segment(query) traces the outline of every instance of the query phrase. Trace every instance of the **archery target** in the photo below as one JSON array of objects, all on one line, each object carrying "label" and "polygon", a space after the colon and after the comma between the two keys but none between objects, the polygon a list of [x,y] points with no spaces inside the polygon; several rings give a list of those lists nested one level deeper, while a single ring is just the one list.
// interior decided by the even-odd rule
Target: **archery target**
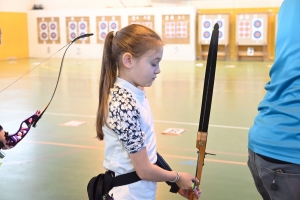
[{"label": "archery target", "polygon": [[57,23],[55,22],[50,22],[49,25],[51,31],[53,31],[57,30]]},{"label": "archery target", "polygon": [[47,40],[48,40],[48,26],[47,22],[40,22],[40,26],[39,24],[40,30],[40,39],[44,41]]},{"label": "archery target", "polygon": [[181,22],[177,22],[176,25],[176,37],[179,38],[187,38],[188,34],[188,23],[185,21],[179,21]]},{"label": "archery target", "polygon": [[[86,34],[87,32],[87,22],[83,21],[80,21],[78,25],[79,29],[79,34],[82,35]],[[85,37],[83,38],[79,39],[81,40],[86,40],[89,38]]]},{"label": "archery target", "polygon": [[40,22],[40,29],[43,31],[47,31],[48,27],[48,26],[47,22]]},{"label": "archery target", "polygon": [[225,38],[223,36],[223,32],[219,31],[219,38],[223,38],[221,39]]},{"label": "archery target", "polygon": [[69,35],[70,40],[74,40],[77,36],[77,33],[75,32],[70,32]]},{"label": "archery target", "polygon": [[210,20],[206,20],[207,21],[204,21],[203,26],[205,29],[206,27],[206,29],[211,27],[211,21]]},{"label": "archery target", "polygon": [[[96,36],[97,44],[103,44],[108,33],[114,31],[112,32],[117,32],[120,28],[121,30],[121,16],[97,16],[96,19],[96,27],[97,31]],[[129,21],[128,24],[130,23]]]},{"label": "archery target", "polygon": [[224,20],[222,19],[217,19],[214,24],[217,23],[218,23],[219,27],[219,29],[223,28],[224,26],[223,27],[224,23]]},{"label": "archery target", "polygon": [[205,31],[203,34],[203,36],[205,39],[209,39],[211,34],[209,31]]},{"label": "archery target", "polygon": [[175,38],[176,31],[175,26],[175,22],[165,22],[165,34],[166,38]]},{"label": "archery target", "polygon": [[218,23],[219,27],[219,40],[224,40],[225,36],[224,37],[225,30],[224,21],[225,23],[224,19],[216,19],[214,22],[214,24]]},{"label": "archery target", "polygon": [[118,21],[110,21],[109,23],[109,27],[110,31],[117,31],[118,29]]},{"label": "archery target", "polygon": [[[78,17],[74,17],[70,16],[72,17],[66,17],[66,24],[67,30],[66,28],[67,35],[66,33],[67,38],[67,42],[71,42],[72,41],[78,37],[86,34],[89,32],[89,25],[90,27],[89,21],[89,17],[82,17],[84,16]],[[90,38],[88,37],[84,37],[79,39],[78,39],[76,43],[79,44],[90,44]]]},{"label": "archery target", "polygon": [[81,31],[86,30],[87,26],[86,22],[80,22],[79,25],[79,27]]},{"label": "archery target", "polygon": [[48,40],[48,36],[47,32],[41,32],[40,35],[40,39],[44,41]]},{"label": "archery target", "polygon": [[68,23],[69,33],[69,38],[71,41],[75,39],[77,36],[77,22],[73,21],[71,21]]},{"label": "archery target", "polygon": [[58,38],[58,36],[56,32],[50,32],[50,40],[57,40]]},{"label": "archery target", "polygon": [[[166,44],[190,44],[190,15],[185,15],[179,14],[181,15],[162,15],[162,38]],[[174,52],[178,52],[177,47],[174,50]]]},{"label": "archery target", "polygon": [[55,22],[50,22],[49,25],[50,30],[49,37],[50,35],[50,40],[58,40],[57,25],[57,23]]},{"label": "archery target", "polygon": [[250,21],[248,20],[240,20],[238,23],[238,38],[250,38]]},{"label": "archery target", "polygon": [[263,19],[261,18],[254,18],[252,21],[252,40],[263,40]]},{"label": "archery target", "polygon": [[68,26],[70,31],[76,31],[77,33],[77,22],[73,21],[71,21],[70,23],[69,21],[69,26]]},{"label": "archery target", "polygon": [[202,27],[201,30],[202,40],[206,40],[209,41],[211,35],[212,27],[212,20],[210,19],[204,19],[202,23]]},{"label": "archery target", "polygon": [[99,39],[101,40],[105,40],[106,36],[108,32],[108,22],[106,21],[100,21],[99,24],[99,31],[100,29],[99,34]]},{"label": "archery target", "polygon": [[39,17],[37,18],[38,38],[38,44],[59,44],[60,42],[60,30],[59,17]]}]

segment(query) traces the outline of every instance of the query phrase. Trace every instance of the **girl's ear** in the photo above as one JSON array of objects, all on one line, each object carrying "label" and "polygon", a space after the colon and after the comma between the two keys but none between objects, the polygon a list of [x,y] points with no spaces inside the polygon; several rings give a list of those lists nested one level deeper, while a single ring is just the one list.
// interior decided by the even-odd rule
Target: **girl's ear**
[{"label": "girl's ear", "polygon": [[132,60],[133,58],[131,54],[129,53],[124,53],[122,57],[122,61],[124,66],[127,68],[132,68]]}]

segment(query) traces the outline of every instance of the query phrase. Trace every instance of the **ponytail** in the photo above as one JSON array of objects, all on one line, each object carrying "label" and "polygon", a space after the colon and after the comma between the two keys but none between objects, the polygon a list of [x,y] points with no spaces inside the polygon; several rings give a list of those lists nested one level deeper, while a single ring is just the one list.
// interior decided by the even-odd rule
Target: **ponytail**
[{"label": "ponytail", "polygon": [[159,35],[149,28],[141,25],[136,24],[132,24],[123,28],[114,34],[113,30],[107,34],[104,45],[102,62],[100,79],[99,96],[99,101],[97,117],[96,126],[97,135],[98,139],[103,140],[104,134],[102,128],[104,124],[108,125],[106,120],[108,115],[108,101],[110,89],[114,87],[114,84],[116,80],[118,68],[122,66],[121,58],[123,54],[127,52],[131,54],[133,57],[138,58],[144,55],[147,51],[160,48],[163,44]]},{"label": "ponytail", "polygon": [[107,125],[106,119],[108,111],[108,100],[110,89],[111,88],[113,87],[116,80],[117,74],[117,63],[116,58],[114,58],[112,50],[114,35],[113,36],[113,31],[112,31],[107,34],[104,45],[102,62],[100,78],[99,97],[99,102],[97,116],[96,124],[97,138],[102,141],[104,136],[102,128],[105,123]]}]

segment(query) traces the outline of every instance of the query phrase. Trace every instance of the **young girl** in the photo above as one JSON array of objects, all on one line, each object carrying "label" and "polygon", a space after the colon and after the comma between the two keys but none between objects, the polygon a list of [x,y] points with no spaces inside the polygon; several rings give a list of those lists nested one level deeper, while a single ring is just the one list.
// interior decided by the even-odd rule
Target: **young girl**
[{"label": "young girl", "polygon": [[[160,72],[159,64],[162,58],[163,52],[163,43],[160,37],[152,30],[141,25],[132,24],[116,32],[109,32],[105,40],[100,80],[99,99],[99,104],[97,118],[97,137],[105,142],[105,159],[103,165],[106,170],[113,171],[116,176],[129,173],[135,171],[141,180],[137,182],[113,188],[109,193],[113,193],[113,197],[117,200],[153,200],[156,196],[156,192],[157,182],[169,181],[174,182],[180,187],[179,193],[183,196],[187,198],[193,182],[199,182],[194,176],[184,172],[167,171],[153,164],[157,161],[156,142],[156,137],[154,129],[154,123],[149,103],[142,88],[146,87],[150,87]],[[199,196],[201,192],[193,191]]]}]

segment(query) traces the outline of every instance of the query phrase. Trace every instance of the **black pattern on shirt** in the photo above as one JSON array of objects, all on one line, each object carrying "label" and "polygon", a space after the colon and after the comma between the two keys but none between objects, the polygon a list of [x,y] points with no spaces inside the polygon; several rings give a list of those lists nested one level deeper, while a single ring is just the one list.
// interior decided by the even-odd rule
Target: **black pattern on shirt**
[{"label": "black pattern on shirt", "polygon": [[137,107],[136,102],[131,93],[125,89],[117,86],[112,90],[112,98],[110,102],[109,102],[108,123],[111,129],[118,134],[118,138],[122,141],[128,153],[136,153],[144,147],[145,139],[145,133],[141,130],[140,123],[140,112]]}]

